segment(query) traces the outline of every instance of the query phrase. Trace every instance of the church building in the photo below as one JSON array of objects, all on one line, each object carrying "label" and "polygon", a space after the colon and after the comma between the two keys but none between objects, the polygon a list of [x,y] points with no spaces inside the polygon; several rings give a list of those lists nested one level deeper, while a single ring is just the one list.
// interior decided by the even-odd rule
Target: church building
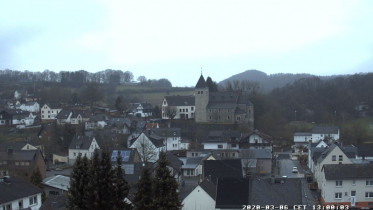
[{"label": "church building", "polygon": [[224,123],[231,124],[235,123],[242,124],[248,124],[253,128],[254,118],[254,105],[249,101],[248,93],[244,92],[232,91],[226,91],[210,92],[203,75],[201,75],[195,87],[195,121],[198,123]]}]

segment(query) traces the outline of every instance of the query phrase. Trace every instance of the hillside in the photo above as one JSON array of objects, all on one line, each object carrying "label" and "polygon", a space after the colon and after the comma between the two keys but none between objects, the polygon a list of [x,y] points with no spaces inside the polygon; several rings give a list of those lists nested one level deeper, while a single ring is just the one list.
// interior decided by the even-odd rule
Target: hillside
[{"label": "hillside", "polygon": [[256,70],[247,70],[247,71],[234,75],[220,82],[219,83],[220,86],[225,87],[228,82],[239,81],[247,80],[251,82],[258,82],[261,90],[265,92],[269,92],[273,89],[282,87],[286,85],[286,84],[290,84],[299,79],[312,77],[314,75],[306,74],[298,74],[282,73],[267,75],[266,73]]}]

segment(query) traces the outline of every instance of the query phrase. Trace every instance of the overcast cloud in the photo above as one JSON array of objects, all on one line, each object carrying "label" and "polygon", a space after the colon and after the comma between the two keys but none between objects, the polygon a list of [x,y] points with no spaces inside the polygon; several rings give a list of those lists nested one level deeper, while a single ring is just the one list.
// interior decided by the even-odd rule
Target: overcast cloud
[{"label": "overcast cloud", "polygon": [[372,71],[373,45],[373,1],[287,1],[221,1],[217,0],[191,1],[145,1],[97,0],[75,1],[69,0],[61,1],[39,0],[27,1],[15,0],[0,3],[0,69],[40,71],[47,69],[55,71],[66,70],[71,71],[84,69],[90,72],[95,72],[107,69],[117,69],[134,72],[135,77],[143,75],[151,79],[167,78],[176,86],[195,86],[202,67],[204,76],[211,76],[213,80],[218,81],[249,69],[257,69],[268,73],[310,73],[318,75],[347,74]]}]

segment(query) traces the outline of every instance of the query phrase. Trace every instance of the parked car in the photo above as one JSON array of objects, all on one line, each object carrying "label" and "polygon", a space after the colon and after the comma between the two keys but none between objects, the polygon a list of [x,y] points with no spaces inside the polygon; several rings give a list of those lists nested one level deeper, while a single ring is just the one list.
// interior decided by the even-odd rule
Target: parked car
[{"label": "parked car", "polygon": [[298,173],[298,171],[297,167],[293,167],[292,172],[294,173]]}]

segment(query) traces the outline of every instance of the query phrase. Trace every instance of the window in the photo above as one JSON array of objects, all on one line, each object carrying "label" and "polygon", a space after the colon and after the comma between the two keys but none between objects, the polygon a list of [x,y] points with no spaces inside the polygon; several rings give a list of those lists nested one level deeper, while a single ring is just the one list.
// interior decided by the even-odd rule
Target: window
[{"label": "window", "polygon": [[191,107],[191,111],[195,110],[194,109],[194,107]]},{"label": "window", "polygon": [[365,195],[366,198],[373,198],[373,192],[366,192]]},{"label": "window", "polygon": [[233,151],[232,156],[233,157],[235,157],[235,153]]},{"label": "window", "polygon": [[186,112],[188,112],[188,109],[186,109]]},{"label": "window", "polygon": [[333,155],[332,157],[332,161],[336,161],[336,155]]},{"label": "window", "polygon": [[227,120],[231,119],[230,118],[230,116],[227,116]]},{"label": "window", "polygon": [[11,209],[11,204],[6,204],[8,205],[4,206],[4,210],[11,210],[12,208]]},{"label": "window", "polygon": [[221,149],[223,148],[223,145],[218,145],[218,148]]},{"label": "window", "polygon": [[203,94],[203,91],[201,91],[201,94]]},{"label": "window", "polygon": [[342,180],[337,180],[336,182],[336,186],[339,187],[343,186],[342,185]]},{"label": "window", "polygon": [[335,194],[335,199],[342,199],[342,193],[340,192],[336,193]]},{"label": "window", "polygon": [[44,114],[44,111],[41,112]]},{"label": "window", "polygon": [[356,180],[352,180],[352,185],[356,185]]},{"label": "window", "polygon": [[37,204],[37,197],[35,196],[31,197],[29,199],[30,206],[31,205]]},{"label": "window", "polygon": [[191,175],[194,175],[194,170],[192,168],[191,173]]},{"label": "window", "polygon": [[74,152],[73,154],[75,158],[76,154],[76,153]]},{"label": "window", "polygon": [[187,175],[190,175],[190,172],[188,168],[187,171]]},{"label": "window", "polygon": [[356,191],[351,191],[351,196],[356,196]]},{"label": "window", "polygon": [[19,200],[18,205],[19,203],[19,209],[23,209],[24,208],[23,205],[23,200]]},{"label": "window", "polygon": [[234,144],[231,144],[231,147],[236,147],[238,145]]},{"label": "window", "polygon": [[341,155],[339,155],[339,161],[343,161],[343,156]]},{"label": "window", "polygon": [[371,180],[366,180],[366,185],[369,186],[373,186],[373,179]]}]

